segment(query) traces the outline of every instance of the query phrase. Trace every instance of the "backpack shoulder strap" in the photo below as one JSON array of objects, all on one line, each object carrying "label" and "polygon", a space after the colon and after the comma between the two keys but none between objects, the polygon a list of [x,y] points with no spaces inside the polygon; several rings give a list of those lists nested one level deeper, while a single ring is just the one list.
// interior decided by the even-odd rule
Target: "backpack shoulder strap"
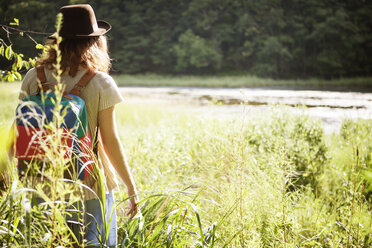
[{"label": "backpack shoulder strap", "polygon": [[70,92],[69,94],[74,94],[72,95],[80,96],[80,93],[81,89],[85,88],[93,77],[96,75],[96,72],[91,70],[88,70],[76,84]]},{"label": "backpack shoulder strap", "polygon": [[38,92],[40,92],[42,88],[44,92],[45,90],[46,92],[46,77],[44,69],[44,66],[40,65],[42,66],[37,66],[36,68],[37,74],[37,78],[40,82],[38,89]]}]

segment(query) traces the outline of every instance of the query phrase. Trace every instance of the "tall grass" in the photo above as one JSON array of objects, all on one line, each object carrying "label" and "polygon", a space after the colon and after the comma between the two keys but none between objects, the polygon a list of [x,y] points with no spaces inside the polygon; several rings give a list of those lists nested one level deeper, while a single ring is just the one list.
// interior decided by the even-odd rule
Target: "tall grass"
[{"label": "tall grass", "polygon": [[[234,119],[226,119],[198,116],[186,111],[180,111],[174,106],[134,104],[127,103],[117,106],[116,114],[120,137],[125,145],[127,156],[140,192],[140,213],[131,221],[125,215],[127,198],[122,183],[116,195],[120,247],[368,247],[372,246],[371,191],[368,174],[372,169],[372,150],[370,134],[372,130],[372,121],[346,121],[339,133],[325,136],[319,123],[305,116],[289,115],[286,109],[276,108],[266,113],[242,113],[241,117]],[[20,228],[23,224],[36,219],[29,219],[26,204],[18,204],[26,199],[27,189],[13,180],[10,188],[1,198],[0,215],[8,230],[0,229],[0,237],[9,247],[16,238],[20,244],[26,244],[23,238],[28,232],[41,241],[47,239],[45,231],[34,222],[35,229]],[[8,88],[6,92],[14,92],[18,85],[0,85]],[[6,116],[2,123],[9,124],[12,113],[1,113]],[[1,112],[13,111],[10,107],[1,102]],[[9,99],[15,98],[15,93],[4,93],[2,89],[0,95],[9,94]],[[33,215],[44,216],[35,210]],[[34,241],[33,246],[44,246]]]},{"label": "tall grass", "polygon": [[[325,136],[319,123],[304,116],[289,115],[285,109],[281,110],[276,109],[268,113],[256,113],[241,119],[230,120],[210,119],[165,109],[135,105],[122,107],[118,112],[118,120],[123,125],[121,131],[122,139],[126,142],[131,165],[135,168],[136,179],[144,190],[178,189],[190,184],[196,189],[201,189],[200,195],[202,202],[201,214],[209,226],[212,222],[222,223],[217,230],[221,241],[229,242],[233,237],[231,247],[256,247],[265,246],[284,247],[302,246],[306,247],[317,246],[341,247],[351,245],[368,247],[371,243],[371,211],[365,188],[360,186],[366,183],[362,175],[365,167],[355,166],[355,147],[343,135]],[[366,157],[372,150],[368,148],[369,141],[365,139],[371,128],[365,122],[361,128],[367,130],[355,136],[362,140],[363,153]],[[346,228],[340,221],[349,223]],[[362,151],[359,147],[359,156]],[[351,123],[364,123],[360,121]]]}]

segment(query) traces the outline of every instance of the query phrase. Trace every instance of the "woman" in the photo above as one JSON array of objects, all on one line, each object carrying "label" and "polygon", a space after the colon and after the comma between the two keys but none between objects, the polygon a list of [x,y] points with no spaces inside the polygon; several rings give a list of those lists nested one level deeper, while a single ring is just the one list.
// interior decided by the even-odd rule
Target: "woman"
[{"label": "woman", "polygon": [[[87,4],[63,6],[60,10],[63,16],[62,28],[59,33],[62,38],[59,48],[62,56],[60,64],[62,70],[61,81],[65,86],[65,91],[70,92],[87,70],[95,71],[95,75],[86,87],[81,90],[80,97],[85,101],[87,114],[90,137],[98,137],[98,155],[101,165],[106,177],[106,184],[109,192],[106,198],[107,212],[110,213],[114,202],[111,191],[117,186],[110,171],[110,162],[127,187],[128,191],[128,196],[132,196],[129,203],[129,210],[127,214],[132,218],[137,212],[136,188],[126,162],[115,124],[114,106],[123,100],[113,79],[107,74],[110,67],[110,61],[107,49],[107,42],[104,34],[112,28],[106,21],[97,21],[92,7]],[[97,208],[100,208],[99,199],[95,199],[95,193],[85,193],[86,212],[94,215],[94,221],[98,222],[99,230],[90,230],[96,227],[95,223],[91,223],[83,238],[87,240],[86,245],[99,247],[100,243],[97,239],[98,233],[105,238],[103,218]],[[55,49],[50,49],[36,62],[36,66],[43,68],[47,82],[57,83],[53,75],[57,59]],[[22,84],[20,98],[38,91],[37,69],[33,68],[26,75]],[[105,241],[107,246],[116,246],[116,218],[115,210],[111,220],[109,238]],[[50,37],[49,43],[56,44],[56,38]],[[99,184],[91,182],[92,187]],[[87,215],[88,222],[92,220]],[[76,230],[76,236],[80,233]]]}]

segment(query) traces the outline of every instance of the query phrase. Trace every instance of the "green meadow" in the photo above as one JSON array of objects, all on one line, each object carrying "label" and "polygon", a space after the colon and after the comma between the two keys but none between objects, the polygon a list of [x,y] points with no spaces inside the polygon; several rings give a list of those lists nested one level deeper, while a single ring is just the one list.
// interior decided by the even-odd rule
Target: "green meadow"
[{"label": "green meadow", "polygon": [[[283,107],[273,107],[271,111],[248,115],[243,112],[236,118],[223,119],[193,114],[180,107],[154,104],[129,103],[119,104],[116,109],[116,120],[122,142],[139,191],[141,213],[130,221],[124,214],[128,201],[123,183],[116,193],[118,220],[118,240],[121,247],[372,247],[372,120],[345,120],[340,130],[332,134],[324,134],[321,123],[303,115],[292,115]],[[12,173],[12,181],[0,197],[0,245],[4,247],[58,247],[72,247],[74,240],[60,215],[64,211],[63,206],[52,204],[50,208],[55,218],[43,214],[39,208],[28,204],[31,190],[18,179],[13,163],[7,160],[5,143],[17,103],[17,94],[20,84],[0,84],[0,145],[1,149],[0,168]],[[137,78],[139,86],[151,81]],[[225,84],[230,78],[222,78],[220,87]],[[116,81],[131,81],[127,78],[118,77]],[[183,79],[169,78],[170,82],[179,82]],[[55,197],[63,196],[63,190],[59,190]],[[240,87],[243,81],[235,83]]]},{"label": "green meadow", "polygon": [[148,74],[130,75],[128,74],[114,75],[115,80],[119,86],[168,86],[191,87],[209,87],[213,88],[218,87],[227,87],[231,88],[238,87],[277,87],[300,88],[321,90],[323,89],[352,90],[371,91],[372,85],[372,78],[368,77],[361,77],[334,79],[329,80],[317,78],[309,79],[293,79],[289,80],[279,79],[264,78],[251,75],[240,74],[224,74],[212,76],[210,75],[199,76],[187,75],[166,75]]}]

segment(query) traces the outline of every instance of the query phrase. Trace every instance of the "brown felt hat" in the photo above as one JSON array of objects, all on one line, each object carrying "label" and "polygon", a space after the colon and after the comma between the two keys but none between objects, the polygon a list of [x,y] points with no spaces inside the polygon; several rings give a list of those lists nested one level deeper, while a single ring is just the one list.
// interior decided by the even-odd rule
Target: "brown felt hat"
[{"label": "brown felt hat", "polygon": [[[104,34],[111,29],[111,25],[105,21],[99,20],[97,22],[93,8],[88,4],[78,4],[76,5],[68,5],[61,8],[59,12],[63,14],[62,26],[60,31],[60,35],[64,38],[81,38],[99,36]],[[53,39],[53,36],[49,37]]]}]

